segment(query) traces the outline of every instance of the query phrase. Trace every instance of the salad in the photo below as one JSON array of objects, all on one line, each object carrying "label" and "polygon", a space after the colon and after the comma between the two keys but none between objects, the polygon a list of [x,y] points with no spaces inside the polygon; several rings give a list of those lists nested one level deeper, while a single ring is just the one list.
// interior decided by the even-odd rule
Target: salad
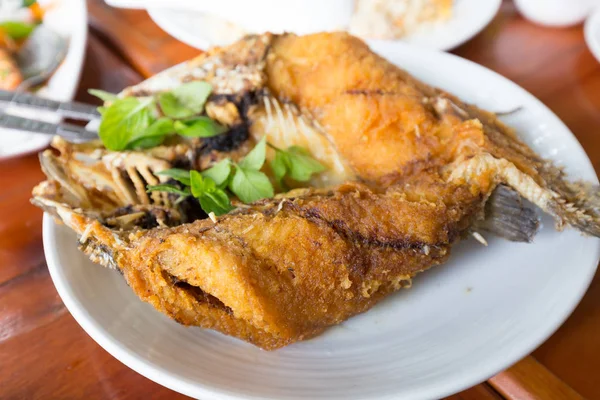
[{"label": "salad", "polygon": [[41,24],[43,20],[44,13],[43,9],[36,0],[2,0],[0,3],[0,89],[11,90],[16,89],[23,80],[23,78],[16,55],[18,51],[37,26]]}]

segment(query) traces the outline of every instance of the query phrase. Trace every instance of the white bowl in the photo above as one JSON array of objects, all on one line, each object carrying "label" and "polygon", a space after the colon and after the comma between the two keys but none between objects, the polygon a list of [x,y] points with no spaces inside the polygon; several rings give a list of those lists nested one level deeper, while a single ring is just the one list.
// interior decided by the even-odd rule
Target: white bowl
[{"label": "white bowl", "polygon": [[515,0],[515,4],[517,8],[525,17],[531,21],[541,25],[563,27],[575,25],[581,23],[598,3],[596,0]]}]

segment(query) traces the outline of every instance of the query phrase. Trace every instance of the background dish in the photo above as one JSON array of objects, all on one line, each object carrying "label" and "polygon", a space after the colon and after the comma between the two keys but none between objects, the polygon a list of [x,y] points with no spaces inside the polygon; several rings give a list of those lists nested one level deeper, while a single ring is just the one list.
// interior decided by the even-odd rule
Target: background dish
[{"label": "background dish", "polygon": [[[202,399],[245,398],[357,398],[420,399],[439,398],[482,381],[520,359],[552,334],[574,309],[590,283],[600,255],[600,240],[583,237],[572,229],[558,234],[547,217],[534,244],[517,244],[490,237],[487,249],[471,240],[457,246],[449,263],[416,277],[413,288],[392,296],[369,312],[354,318],[314,339],[273,352],[266,352],[232,338],[210,331],[183,327],[156,312],[149,305],[139,302],[117,273],[91,264],[76,248],[73,235],[46,216],[44,222],[44,246],[50,273],[61,297],[75,318],[98,343],[117,358],[143,375],[174,390]],[[577,141],[565,126],[550,110],[521,88],[492,71],[452,55],[424,50],[400,44],[379,44],[374,49],[427,82],[452,92],[487,109],[503,111],[522,106],[523,110],[506,118],[529,144],[542,155],[566,166],[569,174],[597,182],[591,163]]]},{"label": "background dish", "polygon": [[[442,50],[449,50],[465,42],[473,37],[489,24],[496,14],[501,4],[501,0],[456,0],[453,17],[448,21],[432,26],[425,26],[422,31],[407,36],[400,40],[389,41],[377,40],[371,42],[384,42],[397,43],[401,41],[428,48]],[[197,11],[170,9],[151,7],[147,10],[152,19],[165,31],[180,41],[200,49],[205,49],[213,45],[224,45],[232,42],[244,34],[243,30],[235,25],[208,16]]]},{"label": "background dish", "polygon": [[598,61],[600,63],[600,7],[598,7],[594,13],[588,17],[585,23],[584,30],[585,39],[589,49]]},{"label": "background dish", "polygon": [[[87,36],[87,17],[86,2],[79,0],[39,0],[41,5],[51,5],[44,17],[43,24],[68,39],[69,43],[68,51],[64,60],[52,76],[37,93],[41,96],[64,101],[73,99],[84,59]],[[16,133],[0,129],[0,159],[7,158],[39,150],[47,146],[51,139],[48,135],[24,133]],[[36,115],[34,117],[52,122],[56,122],[55,116]],[[27,118],[32,118],[31,112],[21,112],[17,114]],[[17,113],[10,109],[10,113]]]}]

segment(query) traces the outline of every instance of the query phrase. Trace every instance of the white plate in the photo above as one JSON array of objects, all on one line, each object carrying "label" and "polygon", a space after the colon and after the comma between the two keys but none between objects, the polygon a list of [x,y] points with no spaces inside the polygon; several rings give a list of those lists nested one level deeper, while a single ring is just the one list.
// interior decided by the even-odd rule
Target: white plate
[{"label": "white plate", "polygon": [[[69,40],[69,45],[66,57],[52,77],[37,93],[41,96],[63,101],[72,100],[78,83],[84,59],[87,34],[87,17],[86,4],[84,0],[39,0],[40,4],[48,6],[48,11],[45,15],[43,23]],[[51,139],[48,135],[9,132],[0,129],[0,159],[8,158],[40,150],[48,145]],[[36,112],[22,111],[17,114],[27,118],[41,118]],[[57,119],[46,115],[44,120],[57,123]],[[15,113],[10,108],[8,112]]]},{"label": "white plate", "polygon": [[[481,382],[527,355],[550,336],[564,321],[577,305],[593,277],[600,255],[600,241],[569,229],[561,233],[554,231],[552,221],[546,217],[534,244],[518,244],[490,237],[487,249],[470,239],[457,245],[449,262],[415,278],[412,288],[391,296],[371,310],[331,329],[314,339],[269,352],[213,331],[181,326],[139,301],[118,273],[92,264],[77,250],[75,235],[45,215],[43,235],[45,252],[51,276],[62,299],[75,318],[94,340],[122,362],[143,375],[171,389],[200,399],[366,399],[430,399],[443,397]],[[522,88],[486,68],[452,55],[406,46],[380,45],[375,50],[420,78],[490,110],[509,110],[521,105],[523,110],[506,119],[538,152],[564,166],[574,176],[598,182],[593,167],[579,143],[563,123],[545,106]]]},{"label": "white plate", "polygon": [[[449,50],[456,47],[472,38],[489,24],[496,14],[501,4],[501,0],[455,0],[454,15],[449,21],[432,26],[427,26],[422,30],[403,38],[403,41],[423,47],[441,50]],[[245,33],[241,28],[214,17],[210,17],[197,11],[151,7],[147,10],[151,18],[164,30],[177,39],[199,49],[205,49],[214,45],[226,45],[236,40]],[[392,43],[397,43],[400,41],[388,41]]]},{"label": "white plate", "polygon": [[591,52],[600,63],[600,7],[598,7],[596,11],[591,15],[586,20],[584,28],[585,40]]}]

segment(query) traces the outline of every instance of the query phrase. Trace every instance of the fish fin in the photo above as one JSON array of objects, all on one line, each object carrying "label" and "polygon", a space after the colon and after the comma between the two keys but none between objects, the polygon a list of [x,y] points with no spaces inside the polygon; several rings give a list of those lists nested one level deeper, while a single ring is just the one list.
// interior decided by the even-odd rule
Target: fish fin
[{"label": "fish fin", "polygon": [[494,191],[486,203],[484,211],[485,218],[476,222],[473,227],[476,230],[484,230],[511,241],[520,242],[531,242],[539,229],[539,219],[534,207],[525,203],[523,198],[515,191],[505,185],[499,185]]},{"label": "fish fin", "polygon": [[[488,153],[482,153],[471,158],[459,160],[447,167],[450,181],[462,181],[477,185],[478,179],[484,174],[493,174],[494,184],[505,184],[515,190],[524,198],[530,201],[542,210],[555,218],[557,230],[562,230],[567,224],[588,235],[600,237],[600,218],[598,209],[600,196],[597,187],[578,182],[571,183],[563,179],[562,171],[556,168],[552,180],[540,183],[536,182],[534,178],[523,172],[508,160],[497,158]],[[550,176],[546,172],[544,176]]]}]

